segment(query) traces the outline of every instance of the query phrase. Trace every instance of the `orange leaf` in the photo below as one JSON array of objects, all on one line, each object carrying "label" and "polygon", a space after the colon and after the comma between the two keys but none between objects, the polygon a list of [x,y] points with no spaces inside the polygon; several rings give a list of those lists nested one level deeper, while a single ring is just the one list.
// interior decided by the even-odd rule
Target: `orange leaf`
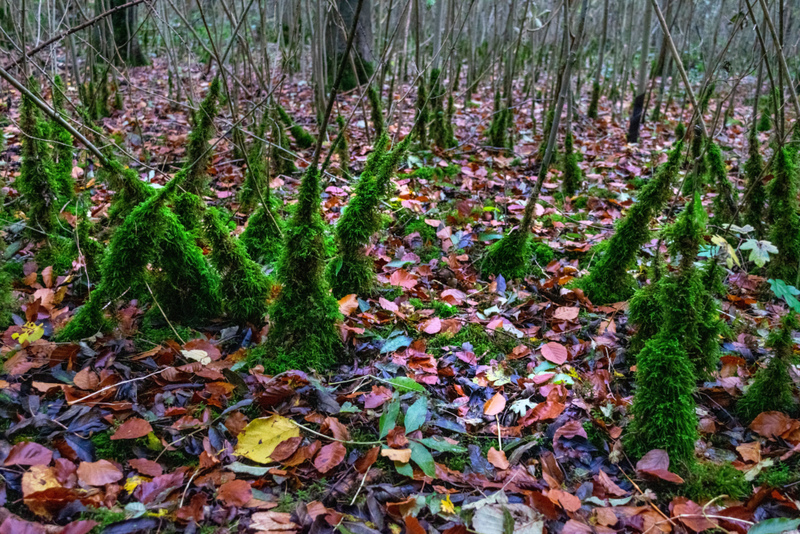
[{"label": "orange leaf", "polygon": [[553,319],[557,320],[570,321],[574,321],[578,318],[579,312],[579,307],[560,307],[555,310],[553,315]]},{"label": "orange leaf", "polygon": [[153,431],[150,423],[140,418],[135,417],[127,420],[118,428],[110,438],[112,440],[135,439],[146,436]]},{"label": "orange leaf", "polygon": [[106,460],[100,460],[96,462],[81,462],[77,469],[77,473],[79,481],[90,486],[103,486],[118,481],[123,478],[123,473],[113,464]]},{"label": "orange leaf", "polygon": [[409,273],[404,269],[399,269],[390,275],[389,281],[391,285],[399,286],[403,287],[407,289],[411,289],[417,285],[417,279],[415,278]]},{"label": "orange leaf", "polygon": [[781,435],[791,429],[793,420],[782,412],[773,411],[769,412],[764,412],[758,415],[754,421],[750,425],[750,429],[767,438],[774,438]]},{"label": "orange leaf", "polygon": [[575,512],[579,510],[581,506],[581,502],[579,498],[562,490],[555,489],[551,489],[548,494],[551,501],[560,505],[566,512]]},{"label": "orange leaf", "polygon": [[502,412],[506,405],[506,400],[501,393],[496,393],[490,400],[485,403],[484,410],[485,415],[493,416],[498,414]]},{"label": "orange leaf", "polygon": [[380,451],[382,457],[386,457],[393,461],[403,463],[408,463],[411,458],[411,449],[395,449],[385,448]]},{"label": "orange leaf", "polygon": [[357,299],[356,294],[349,294],[342,298],[338,302],[339,306],[339,310],[344,316],[348,316],[359,307]]},{"label": "orange leaf", "polygon": [[495,467],[501,470],[509,469],[510,464],[506,457],[505,452],[501,450],[498,450],[493,447],[491,447],[487,455],[488,461]]},{"label": "orange leaf", "polygon": [[334,442],[321,448],[321,449],[314,460],[314,465],[320,473],[326,473],[343,461],[346,454],[346,448],[340,442]]},{"label": "orange leaf", "polygon": [[[375,463],[378,457],[380,451],[380,447],[373,447],[366,452],[362,457],[355,461],[354,466],[357,472],[362,474],[366,473],[371,466]],[[410,452],[409,454],[409,460],[410,458]]]}]

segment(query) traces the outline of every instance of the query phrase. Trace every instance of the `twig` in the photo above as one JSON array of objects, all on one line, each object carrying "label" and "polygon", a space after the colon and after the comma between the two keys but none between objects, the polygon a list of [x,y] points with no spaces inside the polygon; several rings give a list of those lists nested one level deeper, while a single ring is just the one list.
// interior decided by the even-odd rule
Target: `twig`
[{"label": "twig", "polygon": [[169,320],[162,308],[158,302],[150,287],[148,282],[145,280],[145,284],[152,298],[165,320],[172,330],[176,337],[180,340],[183,346],[185,342],[178,333],[172,324]]},{"label": "twig", "polygon": [[84,400],[110,389],[116,388],[120,386],[125,384],[147,379],[148,378],[162,373],[168,369],[166,366],[165,368],[142,377],[138,377],[113,384],[102,388],[70,403],[71,404],[76,404]]}]

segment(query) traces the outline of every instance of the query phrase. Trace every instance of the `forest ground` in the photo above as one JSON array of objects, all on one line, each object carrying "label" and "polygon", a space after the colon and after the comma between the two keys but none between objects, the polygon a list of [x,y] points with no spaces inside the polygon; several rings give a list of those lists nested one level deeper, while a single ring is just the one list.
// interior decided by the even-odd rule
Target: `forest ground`
[{"label": "forest ground", "polygon": [[[49,337],[84,299],[74,294],[73,275],[33,261],[30,245],[14,253],[24,276],[15,284],[26,313],[3,335],[4,371],[0,394],[4,428],[0,451],[4,459],[0,532],[59,532],[53,525],[69,524],[64,533],[157,531],[220,532],[427,532],[547,532],[582,533],[701,531],[715,528],[744,533],[751,524],[767,518],[797,516],[800,505],[800,421],[775,416],[744,427],[730,409],[766,354],[765,335],[787,307],[763,294],[764,272],[730,269],[721,309],[732,334],[723,341],[722,368],[696,390],[701,434],[696,453],[716,476],[683,480],[658,451],[634,463],[621,445],[633,392],[633,369],[625,354],[631,332],[623,303],[597,307],[568,283],[592,265],[592,247],[608,237],[658,163],[665,161],[682,111],[678,99],[661,124],[646,123],[639,145],[625,144],[626,120],[616,120],[604,99],[598,120],[585,119],[585,101],[575,111],[574,134],[584,181],[578,196],[565,201],[559,193],[560,173],[556,164],[545,183],[534,226],[539,272],[519,282],[481,278],[475,266],[484,248],[517,223],[533,181],[543,122],[539,103],[534,136],[529,101],[517,105],[515,155],[502,158],[481,146],[492,114],[492,91],[485,85],[468,108],[458,99],[453,127],[460,146],[448,152],[410,153],[394,180],[396,188],[384,208],[385,226],[368,252],[375,259],[380,287],[375,296],[348,296],[339,301],[348,353],[341,368],[329,373],[289,372],[270,378],[258,367],[247,368],[247,352],[267,333],[215,322],[197,330],[170,326],[140,331],[141,311],[135,301],[123,306],[115,333],[78,344],[52,343]],[[166,67],[157,60],[154,66],[129,71],[133,87],[122,86],[124,108],[101,122],[105,132],[137,157],[171,174],[183,158],[189,125],[185,112],[154,96],[166,94]],[[236,193],[244,176],[228,139],[216,147],[211,166],[213,194],[207,202],[230,209],[241,231],[247,215],[237,211]],[[726,155],[731,180],[740,191],[750,107],[743,102],[715,137]],[[19,164],[18,94],[12,93],[2,175],[8,202],[18,197],[12,183]],[[278,98],[292,117],[316,134],[310,86],[286,80]],[[351,193],[353,181],[332,175],[322,187],[324,220],[334,224]],[[351,175],[357,176],[371,147],[360,108],[350,126]],[[85,168],[78,184],[91,192],[93,220],[101,220],[113,194]],[[291,204],[299,182],[300,175],[272,177],[276,195]],[[413,89],[398,103],[403,137],[414,123]],[[41,325],[42,338],[32,343],[19,343],[25,322]],[[341,97],[338,112],[348,117],[358,97],[357,89]],[[640,280],[658,242],[656,233],[641,255]],[[141,176],[163,184],[165,176],[139,168]],[[204,92],[210,80],[195,70],[195,85]],[[301,170],[313,149],[297,152]],[[75,224],[74,216],[65,212],[63,224]],[[670,219],[662,213],[657,229]]]}]

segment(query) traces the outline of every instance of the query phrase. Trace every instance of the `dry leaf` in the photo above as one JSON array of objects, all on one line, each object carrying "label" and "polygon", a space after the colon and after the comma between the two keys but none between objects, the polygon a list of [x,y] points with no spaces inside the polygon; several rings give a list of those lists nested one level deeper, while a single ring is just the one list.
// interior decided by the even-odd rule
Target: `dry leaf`
[{"label": "dry leaf", "polygon": [[381,449],[380,453],[382,457],[386,457],[393,461],[403,463],[409,463],[411,456],[411,449],[397,449],[385,448]]},{"label": "dry leaf", "polygon": [[505,470],[509,468],[510,464],[506,457],[505,451],[495,449],[494,447],[491,447],[487,454],[487,458],[490,463],[495,467],[501,470]]},{"label": "dry leaf", "polygon": [[338,300],[339,308],[340,313],[345,316],[349,316],[352,312],[359,308],[356,294],[350,294]]},{"label": "dry leaf", "polygon": [[278,415],[274,415],[266,418],[259,418],[251,421],[239,436],[237,446],[235,450],[236,454],[259,463],[268,463],[273,461],[270,456],[279,444],[291,438],[300,436],[299,429],[293,422],[286,418]]},{"label": "dry leaf", "polygon": [[217,494],[217,498],[227,506],[232,506],[243,507],[252,497],[252,490],[250,484],[243,480],[232,480],[221,485]]},{"label": "dry leaf", "polygon": [[346,449],[342,443],[334,442],[322,447],[322,448],[314,459],[314,465],[320,473],[326,473],[341,463],[344,459],[346,455]]},{"label": "dry leaf", "polygon": [[549,342],[541,347],[542,356],[549,362],[559,365],[567,361],[568,355],[567,349],[559,343],[555,342]]},{"label": "dry leaf", "polygon": [[140,418],[134,417],[125,421],[114,433],[110,438],[112,440],[135,439],[146,436],[153,431],[152,427],[150,423]]},{"label": "dry leaf", "polygon": [[96,462],[81,462],[77,470],[78,479],[82,483],[91,486],[103,486],[123,479],[123,473],[113,464],[106,460],[100,460]]},{"label": "dry leaf", "polygon": [[491,416],[495,416],[503,411],[506,405],[506,400],[502,394],[496,393],[490,400],[485,403],[484,410],[485,415]]}]

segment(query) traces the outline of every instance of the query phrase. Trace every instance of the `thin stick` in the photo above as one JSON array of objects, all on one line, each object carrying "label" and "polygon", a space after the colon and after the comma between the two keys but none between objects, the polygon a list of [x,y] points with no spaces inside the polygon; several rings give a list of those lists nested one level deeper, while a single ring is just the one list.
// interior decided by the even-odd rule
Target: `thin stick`
[{"label": "thin stick", "polygon": [[84,400],[101,393],[110,389],[116,388],[120,386],[125,384],[147,379],[148,378],[162,373],[168,369],[168,367],[164,367],[166,368],[154,372],[142,377],[138,377],[113,384],[102,388],[79,399],[70,403],[71,404],[76,404],[81,402]]},{"label": "thin stick", "polygon": [[176,336],[181,342],[184,346],[185,342],[181,337],[167,317],[165,313],[160,305],[157,300],[150,287],[148,282],[145,281],[145,284],[150,294],[162,315]]}]

